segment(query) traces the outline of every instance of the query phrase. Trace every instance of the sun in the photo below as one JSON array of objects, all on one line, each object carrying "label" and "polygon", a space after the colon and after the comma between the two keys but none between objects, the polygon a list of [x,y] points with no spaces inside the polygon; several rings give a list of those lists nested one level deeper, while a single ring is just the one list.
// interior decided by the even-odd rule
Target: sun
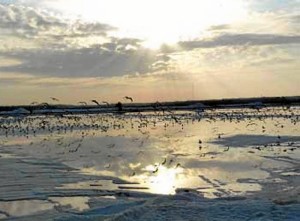
[{"label": "sun", "polygon": [[89,21],[109,24],[118,28],[115,34],[119,37],[132,37],[144,40],[144,46],[152,48],[157,48],[164,44],[173,44],[181,40],[185,40],[197,38],[210,26],[222,24],[228,24],[243,19],[247,13],[246,8],[245,1],[241,0],[211,0],[207,1],[191,0],[118,0],[103,1],[85,0],[73,0],[71,1],[62,0],[58,1],[48,1],[48,6],[58,9],[67,14],[77,15],[81,18]]}]

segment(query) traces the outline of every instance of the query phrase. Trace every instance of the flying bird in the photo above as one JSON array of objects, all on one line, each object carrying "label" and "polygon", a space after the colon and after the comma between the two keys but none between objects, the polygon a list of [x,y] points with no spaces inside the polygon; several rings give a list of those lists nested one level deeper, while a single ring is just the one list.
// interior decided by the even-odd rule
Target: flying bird
[{"label": "flying bird", "polygon": [[229,146],[227,146],[227,149],[224,149],[223,152],[229,151]]},{"label": "flying bird", "polygon": [[38,105],[45,106],[50,106],[48,103],[44,102],[45,103],[41,103]]},{"label": "flying bird", "polygon": [[106,101],[102,101],[102,103],[107,104],[105,105],[109,106],[109,103]]},{"label": "flying bird", "polygon": [[175,165],[175,169],[179,167],[182,167],[180,163],[177,163],[176,167]]},{"label": "flying bird", "polygon": [[81,104],[86,105],[87,105],[87,102],[81,101],[77,103]]},{"label": "flying bird", "polygon": [[90,101],[100,106],[99,102],[96,100],[92,100]]},{"label": "flying bird", "polygon": [[133,102],[133,98],[128,96],[125,96],[124,99],[131,100],[129,101]]},{"label": "flying bird", "polygon": [[49,97],[54,101],[60,102],[58,101],[60,100],[54,97]]},{"label": "flying bird", "polygon": [[158,172],[158,167],[155,167],[157,168],[153,171],[151,172],[154,173]]}]

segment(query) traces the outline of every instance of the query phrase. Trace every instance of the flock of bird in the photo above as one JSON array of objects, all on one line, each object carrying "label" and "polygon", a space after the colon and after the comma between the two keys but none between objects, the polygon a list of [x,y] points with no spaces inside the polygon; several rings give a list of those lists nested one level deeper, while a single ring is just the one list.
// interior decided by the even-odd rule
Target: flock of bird
[{"label": "flock of bird", "polygon": [[[107,107],[114,105],[106,101],[103,101],[101,102],[95,99],[90,100],[90,102],[98,106],[104,105],[109,106]],[[34,105],[43,106],[47,107],[50,106],[50,103],[46,102],[38,103],[40,102],[34,101],[30,103],[30,105]],[[132,102],[135,100],[131,97],[129,96],[125,96],[124,95],[123,100]],[[50,100],[56,104],[59,104],[57,103],[61,100],[55,97],[50,97]],[[88,102],[84,101],[79,101],[78,104],[86,106],[88,105]]]},{"label": "flock of bird", "polygon": [[[134,101],[132,97],[128,96],[124,96],[123,99],[128,101],[132,102]],[[101,105],[101,102],[97,101],[96,99],[92,99],[91,102],[97,105]],[[54,97],[50,97],[51,100],[55,102],[60,102],[60,100],[59,99]],[[87,102],[83,101],[81,101],[77,103],[84,105],[87,105]],[[105,101],[102,101],[103,104],[109,105],[109,102]],[[39,103],[37,102],[32,102],[31,105],[35,105]]]},{"label": "flock of bird", "polygon": [[[240,110],[236,109],[226,109],[222,110],[212,109],[206,110],[202,112],[177,112],[164,109],[163,113],[159,109],[149,113],[140,113],[114,114],[110,113],[102,114],[82,114],[78,115],[72,114],[55,115],[25,116],[18,116],[14,117],[8,116],[4,116],[0,117],[0,136],[10,137],[19,136],[23,136],[28,138],[31,136],[43,136],[48,135],[41,142],[41,147],[47,140],[54,139],[53,135],[65,134],[75,132],[80,135],[80,138],[68,143],[63,143],[63,138],[56,139],[56,146],[65,148],[56,154],[73,154],[79,151],[84,146],[83,141],[91,136],[97,136],[99,133],[104,134],[111,130],[122,130],[125,135],[127,131],[136,129],[140,133],[140,137],[149,137],[149,131],[158,129],[159,127],[166,130],[170,127],[179,127],[179,129],[184,130],[185,125],[203,121],[209,124],[213,124],[218,121],[227,121],[236,124],[242,122],[246,122],[246,128],[257,127],[259,122],[262,122],[261,131],[263,134],[266,130],[265,120],[270,119],[274,120],[274,126],[282,129],[284,126],[278,119],[282,118],[287,119],[294,125],[299,124],[299,109],[276,107],[270,107],[259,110],[249,109]],[[205,157],[211,153],[205,152],[202,139],[199,136],[197,147],[200,152],[200,157]],[[160,163],[156,165],[152,173],[158,173],[159,166],[173,163],[173,159],[168,159],[165,157]],[[288,145],[292,151],[299,147],[289,141]],[[224,134],[218,132],[215,139],[222,139]],[[220,152],[226,152],[230,150],[229,145]],[[266,146],[253,147],[260,151]],[[174,168],[183,167],[179,161]],[[275,145],[280,145],[280,134]],[[123,98],[133,102],[132,98],[127,96]],[[97,100],[92,100],[94,104],[101,105]],[[57,98],[51,97],[52,101],[59,101]],[[106,148],[114,148],[116,145],[111,145]],[[137,173],[133,170],[132,177]],[[109,168],[111,164],[109,163],[105,168]],[[93,150],[95,155],[98,150]],[[143,146],[144,142],[143,140],[140,146]],[[108,158],[113,156],[107,155]],[[108,104],[108,102],[102,102]]]}]

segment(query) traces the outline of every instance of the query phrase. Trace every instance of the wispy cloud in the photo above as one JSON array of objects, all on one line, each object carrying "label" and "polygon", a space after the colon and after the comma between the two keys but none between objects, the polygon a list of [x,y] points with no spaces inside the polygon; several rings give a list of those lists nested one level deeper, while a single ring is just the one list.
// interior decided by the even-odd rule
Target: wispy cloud
[{"label": "wispy cloud", "polygon": [[180,42],[179,44],[182,48],[186,49],[201,48],[207,48],[223,46],[228,46],[251,45],[269,45],[292,44],[299,44],[300,42],[300,35],[292,36],[279,35],[269,34],[225,34],[214,38],[206,40],[207,39],[196,41],[192,41]]},{"label": "wispy cloud", "polygon": [[15,33],[22,34],[25,36],[33,36],[37,34],[42,31],[46,32],[50,29],[63,28],[67,25],[59,19],[44,12],[40,12],[35,9],[27,7],[18,6],[12,5],[6,6],[0,4],[0,28]]},{"label": "wispy cloud", "polygon": [[279,0],[251,0],[253,1],[248,1],[248,3],[250,7],[252,10],[261,11],[281,11],[286,10],[290,11],[292,10],[296,10],[300,9],[300,4],[299,0],[283,0],[285,1]]},{"label": "wispy cloud", "polygon": [[[299,78],[300,34],[300,2],[296,0],[285,1],[269,0],[238,0],[248,6],[247,11],[243,5],[242,16],[237,12],[235,19],[216,20],[210,17],[207,22],[201,23],[201,17],[197,17],[202,9],[185,5],[184,10],[193,10],[186,18],[182,12],[180,0],[176,4],[176,13],[168,14],[169,5],[164,3],[165,8],[160,8],[160,17],[156,17],[153,9],[153,20],[149,13],[139,22],[135,24],[136,15],[129,20],[146,33],[151,33],[154,40],[169,39],[160,49],[147,48],[144,40],[132,35],[108,22],[104,22],[100,19],[85,19],[78,17],[69,17],[60,10],[56,10],[62,3],[65,9],[74,1],[50,0],[0,0],[0,96],[4,97],[6,87],[13,93],[9,99],[13,99],[14,88],[19,88],[20,96],[24,88],[31,94],[35,93],[33,88],[43,90],[45,95],[55,88],[60,88],[56,92],[68,93],[76,87],[80,87],[80,93],[88,93],[81,96],[86,97],[94,92],[101,92],[112,98],[126,90],[137,96],[151,97],[152,92],[157,97],[176,99],[179,93],[182,99],[191,94],[191,84],[200,84],[198,92],[205,97],[232,96],[240,90],[233,90],[236,84],[243,81],[244,96],[257,93],[248,82],[259,85],[262,95],[265,90],[263,81],[268,80],[273,87],[267,90],[269,94],[284,94],[279,82],[284,82],[286,94],[291,94],[297,91],[296,83]],[[181,41],[173,37],[173,30],[176,35],[193,30],[194,18],[202,24],[202,30]],[[206,16],[216,13],[213,9],[222,11],[227,5],[221,1],[214,1],[212,5],[203,2]],[[224,16],[231,15],[227,6]],[[117,16],[114,10],[106,16]],[[98,10],[94,10],[93,18],[97,18]],[[110,10],[119,7],[110,3]],[[102,3],[97,2],[100,14]],[[176,22],[171,22],[170,18],[177,18]],[[153,3],[147,2],[154,9]],[[143,16],[142,9],[138,15]],[[193,0],[193,4],[201,4]],[[167,33],[161,37],[159,33]],[[151,30],[163,31],[156,33]],[[234,0],[229,4],[234,6]],[[49,8],[53,4],[57,7]],[[144,27],[142,21],[147,23]],[[123,28],[131,25],[126,24]]]},{"label": "wispy cloud", "polygon": [[[1,32],[0,36],[5,37],[17,36],[24,41],[34,40],[38,43],[42,43],[44,45],[57,43],[57,39],[61,41],[61,46],[67,46],[68,41],[67,40],[71,38],[75,39],[84,37],[99,36],[105,37],[110,31],[116,30],[116,28],[109,25],[97,22],[84,22],[80,20],[69,20],[63,17],[62,15],[45,10],[43,10],[26,6],[14,5],[0,5],[0,28]],[[77,41],[72,41],[73,44],[81,44]]]}]

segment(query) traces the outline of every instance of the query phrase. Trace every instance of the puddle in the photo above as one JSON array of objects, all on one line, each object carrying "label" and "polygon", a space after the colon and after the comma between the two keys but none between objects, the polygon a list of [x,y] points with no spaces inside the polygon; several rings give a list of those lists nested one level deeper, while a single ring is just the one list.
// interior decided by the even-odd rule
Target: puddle
[{"label": "puddle", "polygon": [[61,206],[70,206],[72,210],[73,209],[79,211],[83,211],[88,209],[90,208],[88,204],[89,198],[90,197],[51,197],[47,199],[51,202],[56,203],[57,203]]},{"label": "puddle", "polygon": [[4,212],[10,216],[17,216],[15,217],[21,216],[25,216],[43,212],[44,211],[53,209],[54,205],[53,204],[46,201],[36,200],[23,200],[21,201],[1,202],[0,203],[0,211]]}]

